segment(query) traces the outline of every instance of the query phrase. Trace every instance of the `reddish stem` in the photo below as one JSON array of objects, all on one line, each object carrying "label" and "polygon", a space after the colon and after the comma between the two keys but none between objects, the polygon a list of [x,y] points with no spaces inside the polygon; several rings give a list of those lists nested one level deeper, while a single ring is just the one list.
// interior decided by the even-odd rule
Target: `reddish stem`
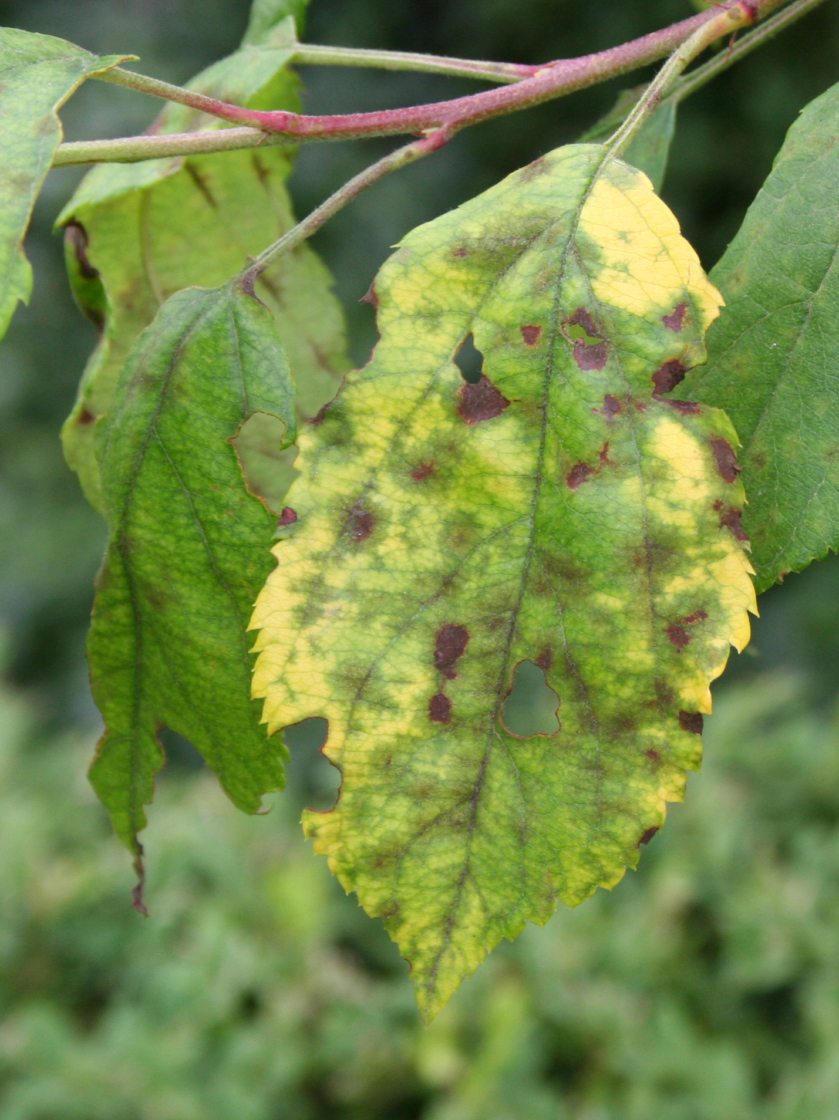
[{"label": "reddish stem", "polygon": [[[718,13],[712,9],[627,43],[598,53],[536,66],[520,67],[531,75],[518,83],[447,101],[392,110],[330,116],[309,116],[286,112],[261,112],[229,105],[211,98],[201,98],[201,108],[221,118],[258,127],[265,131],[300,137],[329,137],[337,139],[410,133],[418,134],[433,128],[470,125],[516,109],[532,106],[637,68],[669,54]],[[718,7],[741,10],[752,22],[781,6],[787,0],[738,0]]]}]

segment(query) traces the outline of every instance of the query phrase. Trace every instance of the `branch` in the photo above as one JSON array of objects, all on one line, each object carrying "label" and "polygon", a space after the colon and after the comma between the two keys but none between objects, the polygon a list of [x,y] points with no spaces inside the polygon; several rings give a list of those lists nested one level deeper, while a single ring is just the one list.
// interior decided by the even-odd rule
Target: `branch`
[{"label": "branch", "polygon": [[52,166],[57,166],[104,162],[136,162],[159,157],[183,156],[260,147],[292,145],[296,142],[280,134],[269,134],[259,129],[247,127],[213,129],[195,132],[158,135],[144,135],[106,140],[71,142],[60,145],[55,154]]},{"label": "branch", "polygon": [[[514,84],[452,100],[402,109],[332,116],[306,116],[283,111],[261,112],[236,106],[116,67],[94,77],[172,100],[229,121],[301,139],[342,139],[424,132],[435,128],[471,125],[487,119],[548,101],[655,61],[671,53],[720,12],[718,7],[623,45],[575,59],[557,61],[534,69],[532,75]],[[753,23],[785,4],[788,0],[731,0],[723,10],[742,13],[742,24]]]},{"label": "branch", "polygon": [[718,38],[737,30],[745,24],[753,22],[756,15],[744,3],[716,14],[695,32],[688,40],[675,50],[639,99],[607,145],[610,156],[619,156],[627,149],[634,138],[688,65]]},{"label": "branch", "polygon": [[[428,60],[428,67],[459,65],[469,68],[489,66],[526,71],[536,76],[554,77],[560,67],[565,77],[543,96],[530,97],[487,113],[483,94],[429,106],[348,117],[302,117],[291,114],[267,114],[304,122],[327,123],[328,127],[295,134],[294,140],[340,140],[352,135],[380,135],[369,123],[371,118],[400,117],[421,112],[427,115],[429,110],[467,105],[478,108],[451,122],[459,129],[504,112],[513,111],[552,97],[558,97],[649,62],[650,40],[655,40],[655,51],[659,51],[664,37],[683,33],[686,26],[695,32],[715,18],[717,9],[630,43],[597,54],[538,67],[499,63],[484,63],[394,52],[347,50],[344,62],[348,65],[362,65],[369,56],[371,65],[384,65],[389,57],[407,65]],[[164,135],[146,135],[116,139],[62,144],[56,152],[53,166],[98,162],[133,162],[153,158],[207,153],[291,142],[291,135],[249,127],[241,127]],[[669,97],[681,101],[717,74],[825,0],[796,0],[731,48],[678,82]],[[112,81],[159,96],[169,96],[200,110],[209,111],[208,106],[221,104],[200,94],[116,68]],[[762,5],[741,3],[734,6],[763,16],[786,0],[763,0]],[[488,92],[504,94],[533,91],[532,78],[517,78],[515,88]],[[300,50],[343,54],[343,49],[304,46]],[[333,125],[347,121],[368,123],[355,131]],[[256,114],[234,107],[227,107],[250,118]],[[405,128],[412,131],[418,125],[409,122]],[[583,80],[584,63],[591,68]],[[488,76],[472,69],[472,76]],[[568,67],[576,70],[569,78]],[[395,132],[392,122],[387,131]]]},{"label": "branch", "polygon": [[757,27],[747,35],[737,41],[729,51],[723,52],[681,79],[674,88],[671,97],[678,102],[689,96],[723,71],[821,4],[825,0],[796,0],[765,23]]},{"label": "branch", "polygon": [[441,129],[423,138],[395,150],[370,166],[350,180],[301,221],[255,259],[249,268],[242,273],[241,282],[244,290],[253,295],[255,281],[278,257],[292,250],[317,231],[330,218],[364,190],[388,174],[437,150],[446,144],[453,133],[448,130]]},{"label": "branch", "polygon": [[295,48],[293,62],[300,64],[310,64],[364,67],[400,71],[424,72],[463,77],[502,83],[515,83],[531,76],[539,67],[535,66],[463,59],[406,52],[383,51],[368,49],[334,47],[306,44],[298,44]]}]

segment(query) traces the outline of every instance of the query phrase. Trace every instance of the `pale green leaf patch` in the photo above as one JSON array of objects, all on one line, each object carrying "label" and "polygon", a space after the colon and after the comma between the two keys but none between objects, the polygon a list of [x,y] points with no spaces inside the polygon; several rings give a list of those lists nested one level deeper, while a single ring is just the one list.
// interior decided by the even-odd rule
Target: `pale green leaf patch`
[{"label": "pale green leaf patch", "polygon": [[[410,963],[421,1010],[430,1019],[501,938],[515,938],[528,920],[545,923],[560,900],[575,906],[600,886],[614,886],[664,819],[666,802],[682,798],[686,771],[700,765],[702,714],[711,710],[710,684],[724,669],[731,644],[745,646],[755,599],[739,521],[744,497],[736,460],[737,434],[722,411],[670,398],[687,369],[705,360],[705,331],[718,313],[720,298],[647,177],[591,144],[559,148],[448,215],[410,232],[375,281],[381,340],[368,367],[350,374],[336,401],[300,436],[299,477],[288,494],[289,528],[253,617],[259,653],[253,685],[271,732],[315,715],[330,721],[326,754],[342,771],[341,795],[332,813],[305,813],[304,827],[341,881],[387,928]],[[505,708],[520,665],[541,671],[539,703],[549,722],[534,736]],[[471,338],[484,363],[480,378],[467,383],[455,359]]]},{"label": "pale green leaf patch", "polygon": [[0,338],[4,334],[18,301],[28,302],[32,286],[32,270],[22,248],[33,207],[62,136],[58,110],[85,79],[109,69],[125,60],[127,56],[97,56],[61,39],[10,28],[0,28],[0,207]]}]

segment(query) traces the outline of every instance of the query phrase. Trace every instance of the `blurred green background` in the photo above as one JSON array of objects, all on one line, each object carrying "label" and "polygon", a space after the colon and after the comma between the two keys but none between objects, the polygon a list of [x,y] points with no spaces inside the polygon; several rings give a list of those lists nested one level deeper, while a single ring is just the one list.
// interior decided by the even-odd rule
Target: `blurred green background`
[{"label": "blurred green background", "polygon": [[[763,596],[753,643],[717,687],[718,713],[708,721],[706,768],[689,780],[689,796],[621,885],[498,950],[427,1032],[419,1025],[404,964],[382,931],[337,887],[303,841],[296,821],[303,805],[329,806],[336,774],[303,737],[293,741],[290,787],[267,817],[245,818],[229,805],[186,745],[174,742],[147,833],[150,919],[130,910],[131,867],[84,779],[98,724],[87,688],[82,648],[104,531],[61,458],[57,437],[94,335],[70,299],[52,221],[80,175],[65,168],[50,175],[27,242],[36,277],[31,307],[20,310],[0,351],[0,628],[4,684],[0,693],[0,1117],[5,1120],[607,1120],[832,1120],[839,1116],[839,737],[834,711],[839,683],[839,561],[831,557]],[[735,231],[798,111],[839,77],[839,2],[827,4],[684,104],[664,194],[709,267]],[[610,106],[621,83],[612,84],[470,130],[436,156],[381,183],[335,219],[316,239],[347,308],[354,360],[363,363],[376,337],[371,309],[358,303],[389,248],[408,229],[471,196],[544,151],[577,136]],[[312,0],[308,40],[534,62],[601,49],[692,13],[688,0]],[[0,23],[63,36],[96,51],[139,53],[145,73],[179,82],[236,46],[247,20],[248,0],[0,0]],[[306,107],[313,112],[366,109],[455,96],[479,87],[453,79],[305,67]],[[63,112],[69,140],[142,131],[159,107],[149,99],[91,81]],[[381,141],[304,147],[290,186],[302,214],[386,147]]]}]

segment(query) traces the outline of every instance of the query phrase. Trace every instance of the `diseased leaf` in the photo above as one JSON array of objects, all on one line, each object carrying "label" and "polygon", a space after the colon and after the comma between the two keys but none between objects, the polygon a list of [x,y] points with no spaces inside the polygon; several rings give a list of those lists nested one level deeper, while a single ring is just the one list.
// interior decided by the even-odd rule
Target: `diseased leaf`
[{"label": "diseased leaf", "polygon": [[[293,148],[272,148],[99,167],[88,175],[58,220],[67,230],[70,273],[78,303],[104,333],[86,369],[75,406],[62,432],[65,454],[93,505],[102,509],[101,484],[94,443],[95,422],[107,412],[121,366],[136,337],[171,294],[190,285],[220,286],[295,223],[284,181],[290,171]],[[334,395],[346,368],[343,317],[326,268],[312,250],[303,245],[268,270],[257,285],[257,295],[271,309],[298,388],[298,408],[303,419],[313,415]],[[196,77],[192,87],[256,108],[296,108],[296,80],[284,67],[292,53],[288,18],[257,46],[250,45]],[[182,106],[168,106],[157,125],[166,131],[223,126]],[[89,278],[80,286],[80,273]]]},{"label": "diseased leaf", "polygon": [[91,782],[109,811],[118,835],[140,857],[137,833],[146,825],[144,807],[152,800],[154,775],[164,760],[156,734],[162,724],[185,736],[198,748],[236,806],[255,813],[263,793],[283,787],[285,749],[279,737],[269,741],[258,723],[258,706],[249,700],[251,660],[246,629],[252,603],[270,565],[268,550],[277,522],[264,505],[246,492],[231,439],[253,413],[271,414],[286,426],[286,443],[294,439],[293,389],[271,314],[232,284],[215,290],[192,289],[177,293],[163,306],[128,358],[109,416],[96,433],[104,478],[103,499],[111,539],[99,578],[88,647],[93,694],[107,726],[91,770]]},{"label": "diseased leaf", "polygon": [[86,78],[109,69],[124,60],[127,56],[97,56],[61,39],[10,28],[0,28],[0,223],[0,338],[4,334],[18,301],[28,302],[32,284],[32,271],[22,247],[33,206],[63,136],[57,111]]},{"label": "diseased leaf", "polygon": [[[515,938],[529,919],[544,924],[560,899],[571,906],[618,880],[665,817],[665,802],[682,798],[686,769],[699,766],[702,714],[711,708],[709,683],[723,671],[730,645],[745,646],[754,595],[738,528],[743,491],[737,476],[734,429],[721,411],[664,398],[687,368],[704,359],[704,334],[720,299],[645,176],[589,144],[558,149],[469,203],[408,235],[375,282],[381,338],[370,365],[352,374],[319,425],[301,435],[298,479],[286,499],[296,519],[275,549],[278,565],[259,598],[251,625],[260,629],[253,694],[264,699],[269,732],[314,715],[329,719],[328,757],[343,771],[341,794],[332,813],[305,813],[304,829],[369,913],[380,916],[411,965],[421,1010],[430,1019],[501,937]],[[516,738],[503,724],[506,700],[522,661],[543,672],[561,728],[532,738]],[[466,383],[454,359],[470,335],[484,362],[480,380]]]},{"label": "diseased leaf", "polygon": [[[675,132],[677,113],[677,102],[671,98],[663,102],[647,120],[624,154],[623,161],[642,171],[649,177],[656,192],[660,192],[665,178],[671,145]],[[642,86],[631,90],[625,90],[620,93],[612,110],[592,127],[583,137],[582,141],[604,141],[613,135],[626,118],[646,87]]]},{"label": "diseased leaf", "polygon": [[839,86],[834,86],[806,108],[791,130],[769,176],[735,238],[711,275],[728,302],[726,311],[709,335],[709,365],[688,382],[690,398],[727,408],[744,443],[743,479],[748,497],[743,522],[752,544],[758,591],[839,547],[839,393],[836,388],[839,352]]}]

